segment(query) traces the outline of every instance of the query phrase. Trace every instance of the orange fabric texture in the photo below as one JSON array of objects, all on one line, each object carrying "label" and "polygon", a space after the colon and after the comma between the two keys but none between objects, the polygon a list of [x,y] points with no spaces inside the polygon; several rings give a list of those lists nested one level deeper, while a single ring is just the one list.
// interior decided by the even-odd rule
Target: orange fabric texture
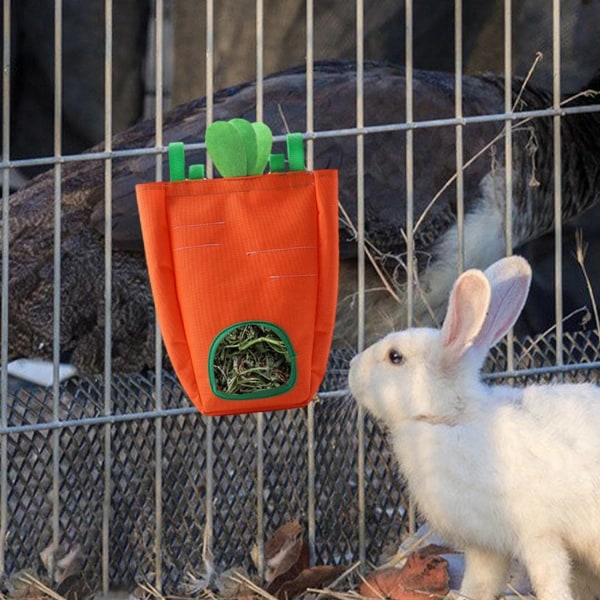
[{"label": "orange fabric texture", "polygon": [[[207,415],[243,413],[299,407],[308,403],[316,393],[325,373],[335,320],[338,274],[338,184],[336,170],[322,170],[313,172],[302,171],[246,177],[143,184],[136,186],[136,190],[150,280],[159,322],[167,351],[181,384],[198,410]],[[273,397],[229,400],[216,396],[211,389],[208,370],[210,346],[218,334],[228,327],[245,321],[268,322],[280,327],[288,336],[296,356],[297,380],[291,390]]]}]

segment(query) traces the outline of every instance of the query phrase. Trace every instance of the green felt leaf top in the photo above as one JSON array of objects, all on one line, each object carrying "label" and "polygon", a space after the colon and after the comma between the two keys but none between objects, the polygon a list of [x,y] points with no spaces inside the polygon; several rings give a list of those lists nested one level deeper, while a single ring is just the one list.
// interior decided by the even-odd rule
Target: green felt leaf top
[{"label": "green felt leaf top", "polygon": [[236,118],[229,121],[215,121],[207,128],[205,138],[207,151],[215,166],[223,177],[237,177],[263,174],[270,156],[272,144],[272,133],[268,126],[261,122],[251,123],[244,119]]}]

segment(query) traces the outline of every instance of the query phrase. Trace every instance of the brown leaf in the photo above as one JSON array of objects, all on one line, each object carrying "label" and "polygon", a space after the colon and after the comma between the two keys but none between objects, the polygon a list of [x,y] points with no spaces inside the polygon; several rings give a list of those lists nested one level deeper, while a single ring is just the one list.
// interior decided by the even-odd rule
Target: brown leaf
[{"label": "brown leaf", "polygon": [[298,540],[298,553],[296,561],[286,570],[282,572],[274,578],[270,580],[267,589],[268,593],[274,593],[281,588],[283,584],[298,577],[305,569],[308,569],[310,563],[310,559],[308,545],[303,539]]},{"label": "brown leaf", "polygon": [[284,583],[277,589],[270,592],[281,600],[287,600],[305,592],[309,588],[321,589],[325,587],[345,572],[346,567],[342,566],[326,566],[323,565],[305,569],[300,572],[297,577]]},{"label": "brown leaf", "polygon": [[286,580],[296,576],[300,571],[308,566],[308,550],[302,535],[302,527],[298,521],[292,521],[286,523],[277,529],[265,545],[265,581],[271,585],[277,578],[284,576]]},{"label": "brown leaf", "polygon": [[296,541],[302,534],[302,527],[298,520],[294,520],[285,523],[273,532],[272,536],[265,542],[265,558],[268,560],[272,558],[281,551],[281,550],[292,542]]},{"label": "brown leaf", "polygon": [[406,563],[402,569],[391,567],[377,570],[370,574],[361,585],[359,591],[360,595],[371,598],[388,598],[392,600],[424,600],[428,598],[442,598],[449,593],[449,586],[448,565],[446,560],[439,556],[421,556],[418,552],[409,556]]}]

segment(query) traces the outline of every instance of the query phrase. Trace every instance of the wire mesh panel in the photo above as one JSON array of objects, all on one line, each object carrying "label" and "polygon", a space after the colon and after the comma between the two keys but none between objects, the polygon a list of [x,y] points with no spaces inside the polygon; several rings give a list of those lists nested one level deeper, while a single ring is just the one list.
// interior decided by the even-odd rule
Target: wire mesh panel
[{"label": "wire mesh panel", "polygon": [[[307,411],[267,413],[263,439],[257,440],[255,416],[214,418],[214,446],[213,553],[217,566],[251,567],[250,551],[256,542],[256,444],[264,444],[264,487],[265,519],[270,532],[291,519],[307,519]],[[114,377],[112,387],[115,417],[126,417],[114,423],[111,450],[112,486],[110,496],[111,534],[109,548],[110,581],[117,587],[151,579],[154,571],[154,534],[157,517],[154,504],[155,451],[152,377]],[[164,381],[162,459],[163,557],[166,581],[173,591],[188,571],[201,575],[206,567],[203,557],[207,498],[204,418],[190,410],[177,381],[167,374]],[[103,381],[78,380],[76,385],[66,383],[61,390],[62,422],[60,433],[61,462],[60,483],[62,542],[66,548],[82,547],[86,580],[95,587],[101,584],[97,566],[103,553],[99,541],[102,529],[104,449],[102,417]],[[7,573],[39,565],[36,556],[52,542],[51,514],[52,460],[47,429],[34,430],[49,394],[42,390],[20,390],[12,399],[8,425],[18,431],[7,435],[9,464]],[[357,510],[355,407],[346,396],[316,404],[316,466],[317,560],[330,564],[349,564],[357,554],[359,514]],[[372,540],[371,556],[376,557],[382,545],[398,539],[403,527],[401,487],[393,475],[393,461],[381,431],[369,422],[368,479],[373,482],[368,501],[375,511],[368,519]]]},{"label": "wire mesh panel", "polygon": [[[379,335],[401,325],[439,325],[452,281],[463,268],[485,266],[501,255],[517,251],[529,257],[536,275],[531,300],[514,334],[491,351],[484,376],[494,382],[598,381],[598,319],[594,296],[598,274],[594,213],[599,181],[595,97],[580,91],[595,82],[597,2],[538,1],[481,3],[475,0],[354,2],[285,0],[165,2],[60,1],[32,16],[27,3],[3,2],[2,298],[0,320],[0,574],[6,587],[15,573],[28,569],[51,581],[77,573],[93,591],[149,582],[162,592],[181,592],[185,583],[237,565],[254,572],[264,570],[265,541],[279,526],[298,519],[308,534],[312,564],[349,565],[358,560],[376,562],[415,525],[385,432],[348,396],[347,379],[350,357]],[[185,140],[192,160],[204,160],[203,130],[214,118],[254,117],[277,125],[275,143],[282,144],[288,126],[304,133],[308,168],[340,169],[341,268],[338,334],[318,400],[307,409],[207,419],[195,412],[173,374],[155,322],[133,193],[134,184],[165,177],[166,143]],[[25,383],[9,375],[9,362],[22,357],[50,359],[52,375],[46,385]],[[79,375],[60,382],[60,361],[76,364]],[[32,63],[39,68],[38,86],[27,77]],[[168,112],[170,99],[188,103]],[[45,115],[41,97],[54,99]],[[81,96],[71,97],[80,80]],[[542,62],[537,49],[551,55]],[[142,116],[150,119],[127,129]]]}]

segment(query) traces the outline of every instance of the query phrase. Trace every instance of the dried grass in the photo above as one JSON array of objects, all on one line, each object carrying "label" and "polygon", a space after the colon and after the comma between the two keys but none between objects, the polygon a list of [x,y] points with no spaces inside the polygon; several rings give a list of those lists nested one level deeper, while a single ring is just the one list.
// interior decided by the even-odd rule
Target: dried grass
[{"label": "dried grass", "polygon": [[217,388],[222,392],[228,394],[247,394],[276,388],[286,384],[290,378],[291,370],[291,360],[287,346],[277,333],[268,327],[257,324],[248,324],[233,328],[221,341],[217,349],[214,360],[214,372]]}]

